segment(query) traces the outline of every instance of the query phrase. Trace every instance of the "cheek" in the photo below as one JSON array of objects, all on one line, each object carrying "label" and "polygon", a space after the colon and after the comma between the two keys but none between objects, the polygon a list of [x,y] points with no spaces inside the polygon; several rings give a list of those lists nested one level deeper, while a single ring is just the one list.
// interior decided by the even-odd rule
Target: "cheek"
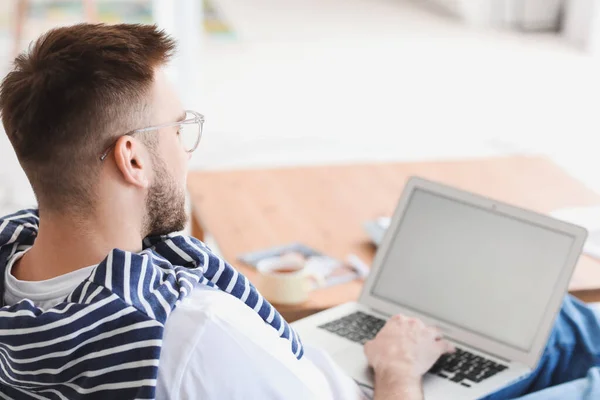
[{"label": "cheek", "polygon": [[189,158],[188,153],[184,151],[177,137],[175,135],[174,140],[169,140],[166,144],[165,142],[163,148],[164,152],[163,155],[168,163],[168,167],[171,178],[176,181],[177,186],[185,188],[187,178],[188,162]]},{"label": "cheek", "polygon": [[173,164],[176,169],[174,172],[174,176],[180,178],[182,185],[185,185],[187,178],[189,155],[182,147],[179,142],[179,139],[177,139],[176,147],[173,152],[174,157]]},{"label": "cheek", "polygon": [[187,180],[188,168],[188,163],[189,159],[187,153],[184,153],[184,158],[183,156],[180,160],[180,165],[179,176],[181,176],[182,186],[185,188]]}]

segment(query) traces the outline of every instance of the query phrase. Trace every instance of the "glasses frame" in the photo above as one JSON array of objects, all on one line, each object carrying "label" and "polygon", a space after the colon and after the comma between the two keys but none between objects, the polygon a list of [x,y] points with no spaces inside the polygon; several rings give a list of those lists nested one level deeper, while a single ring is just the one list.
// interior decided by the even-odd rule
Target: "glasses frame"
[{"label": "glasses frame", "polygon": [[198,124],[199,128],[199,131],[197,139],[192,149],[190,150],[185,149],[186,152],[191,153],[196,150],[201,140],[205,118],[202,114],[192,110],[185,110],[186,115],[189,113],[195,117],[180,121],[162,124],[133,130],[118,137],[111,145],[106,148],[99,158],[101,162],[105,160],[112,149],[120,138],[124,136],[131,136],[135,134],[140,133],[159,130],[165,128],[183,125]]}]

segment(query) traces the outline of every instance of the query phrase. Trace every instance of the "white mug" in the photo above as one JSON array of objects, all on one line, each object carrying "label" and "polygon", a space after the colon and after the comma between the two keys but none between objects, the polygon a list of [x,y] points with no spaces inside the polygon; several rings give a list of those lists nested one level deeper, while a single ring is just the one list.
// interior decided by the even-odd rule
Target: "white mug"
[{"label": "white mug", "polygon": [[262,294],[268,301],[276,304],[287,305],[299,304],[307,300],[310,292],[312,291],[315,285],[313,279],[319,283],[321,279],[308,271],[305,267],[305,262],[302,257],[294,254],[289,254],[279,257],[274,257],[265,259],[258,262],[257,266],[258,276],[257,287]]}]

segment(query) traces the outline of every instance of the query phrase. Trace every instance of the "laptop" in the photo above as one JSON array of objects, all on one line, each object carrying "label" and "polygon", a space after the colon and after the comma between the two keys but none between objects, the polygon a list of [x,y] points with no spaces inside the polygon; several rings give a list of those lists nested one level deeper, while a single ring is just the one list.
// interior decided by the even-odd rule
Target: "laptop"
[{"label": "laptop", "polygon": [[294,327],[305,343],[325,349],[339,365],[362,386],[373,387],[373,373],[363,352],[363,344],[373,338],[389,317],[398,313],[419,318],[441,330],[446,338],[458,348],[456,353],[443,356],[423,379],[425,399],[477,399],[524,378],[535,368],[540,359],[587,235],[584,228],[437,183],[418,178],[410,178],[378,250],[370,273],[358,302],[347,303],[295,322]]}]

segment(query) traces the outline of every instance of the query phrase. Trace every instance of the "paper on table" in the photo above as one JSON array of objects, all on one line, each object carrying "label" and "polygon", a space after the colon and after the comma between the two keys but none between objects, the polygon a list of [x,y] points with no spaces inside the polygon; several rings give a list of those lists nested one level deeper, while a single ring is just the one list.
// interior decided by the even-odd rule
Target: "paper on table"
[{"label": "paper on table", "polygon": [[321,277],[323,282],[318,284],[319,287],[328,287],[348,282],[363,277],[353,263],[344,263],[332,257],[324,255],[306,245],[298,243],[289,244],[251,252],[240,255],[238,259],[248,265],[256,268],[259,261],[269,258],[282,257],[291,254],[298,256],[304,259],[306,269],[310,272]]},{"label": "paper on table", "polygon": [[600,206],[596,206],[594,207],[582,207],[562,209],[557,210],[551,213],[551,216],[558,219],[584,227],[588,230],[588,236],[582,252],[593,257],[600,259]]}]

